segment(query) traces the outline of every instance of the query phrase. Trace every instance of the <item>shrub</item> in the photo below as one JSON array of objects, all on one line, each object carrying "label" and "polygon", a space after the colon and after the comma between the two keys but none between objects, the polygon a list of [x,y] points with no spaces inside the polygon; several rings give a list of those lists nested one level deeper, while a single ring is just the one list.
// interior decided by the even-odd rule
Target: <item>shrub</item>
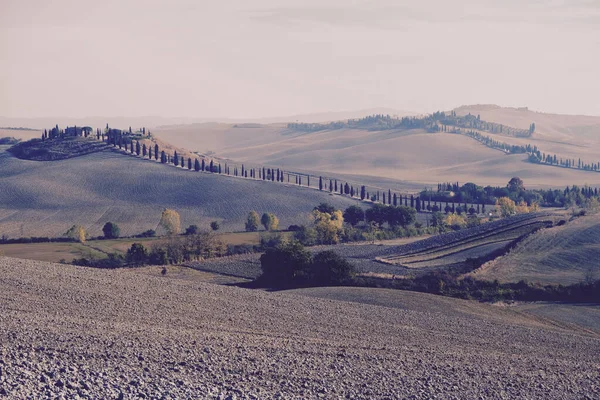
[{"label": "shrub", "polygon": [[127,252],[126,257],[127,262],[136,265],[142,265],[148,262],[149,255],[148,251],[141,243],[133,243],[130,248]]},{"label": "shrub", "polygon": [[220,229],[220,225],[218,221],[212,221],[210,225],[211,229],[214,231],[216,231]]},{"label": "shrub", "polygon": [[260,234],[260,246],[262,249],[275,248],[282,245],[284,241],[283,237],[280,233],[270,232],[265,232]]},{"label": "shrub", "polygon": [[102,231],[103,229],[104,238],[109,239],[114,239],[119,237],[120,235],[120,231],[119,227],[115,224],[111,222],[108,222],[103,226]]},{"label": "shrub", "polygon": [[333,251],[329,250],[318,253],[314,257],[310,267],[309,279],[309,283],[316,286],[331,285],[340,285],[349,283],[351,281],[355,271],[353,266],[345,259]]},{"label": "shrub", "polygon": [[197,225],[191,225],[187,227],[185,233],[183,234],[188,235],[193,235],[198,233],[199,231],[199,229]]},{"label": "shrub", "polygon": [[278,247],[268,249],[260,258],[262,273],[260,280],[264,283],[276,287],[288,287],[295,286],[306,280],[311,262],[311,255],[298,241],[293,241],[282,245]]},{"label": "shrub", "polygon": [[145,231],[142,233],[135,236],[135,237],[140,238],[145,238],[152,237],[156,236],[156,231],[151,229],[146,231]]},{"label": "shrub", "polygon": [[295,231],[293,236],[295,240],[299,242],[305,246],[312,246],[316,244],[317,234],[315,229],[307,227],[302,225],[299,230]]}]

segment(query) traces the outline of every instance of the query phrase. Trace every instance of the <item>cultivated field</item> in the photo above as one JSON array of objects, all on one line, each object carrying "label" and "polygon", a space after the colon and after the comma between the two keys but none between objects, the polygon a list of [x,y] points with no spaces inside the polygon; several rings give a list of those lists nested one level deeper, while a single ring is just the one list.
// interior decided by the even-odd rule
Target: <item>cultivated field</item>
[{"label": "cultivated field", "polygon": [[156,398],[349,398],[372,399],[395,398],[595,398],[600,396],[597,355],[600,351],[599,334],[506,308],[422,294],[372,289],[336,288],[286,292],[268,292],[213,285],[173,273],[161,277],[157,271],[103,270],[0,258],[0,349],[1,359],[0,394],[12,398],[47,397]]},{"label": "cultivated field", "polygon": [[543,228],[552,226],[554,218],[548,213],[533,213],[515,216],[488,223],[472,228],[433,237],[395,248],[390,249],[395,253],[376,258],[382,262],[397,265],[412,269],[418,269],[455,264],[469,259],[484,258],[504,249],[513,242]]},{"label": "cultivated field", "polygon": [[109,221],[119,224],[122,235],[135,235],[149,229],[156,230],[163,208],[173,208],[181,214],[182,228],[195,223],[202,229],[208,230],[211,221],[219,221],[223,231],[239,231],[244,229],[244,223],[249,211],[272,212],[278,216],[281,227],[307,222],[309,212],[320,202],[327,201],[342,209],[358,201],[351,199],[285,184],[242,179],[195,172],[121,154],[109,150],[67,160],[48,162],[37,162],[17,159],[5,151],[0,152],[0,233],[9,237],[46,236],[60,236],[75,223],[84,226],[90,235],[99,237],[103,225]]},{"label": "cultivated field", "polygon": [[565,225],[543,230],[529,237],[520,243],[509,254],[487,263],[481,268],[471,273],[475,278],[491,280],[497,279],[502,282],[517,282],[524,279],[530,282],[538,282],[546,284],[572,284],[591,279],[600,279],[600,214],[579,218]]}]

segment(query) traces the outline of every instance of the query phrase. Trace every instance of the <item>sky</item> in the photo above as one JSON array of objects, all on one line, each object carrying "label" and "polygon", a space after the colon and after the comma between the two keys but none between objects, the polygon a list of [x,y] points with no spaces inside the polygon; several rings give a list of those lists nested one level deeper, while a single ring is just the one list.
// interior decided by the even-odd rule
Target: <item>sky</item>
[{"label": "sky", "polygon": [[159,116],[174,117],[256,118],[385,107],[420,113],[451,109],[465,104],[497,104],[505,106],[527,106],[533,110],[557,113],[600,115],[600,0],[415,0],[266,0],[244,1],[222,0],[0,0],[0,116],[11,117]]}]

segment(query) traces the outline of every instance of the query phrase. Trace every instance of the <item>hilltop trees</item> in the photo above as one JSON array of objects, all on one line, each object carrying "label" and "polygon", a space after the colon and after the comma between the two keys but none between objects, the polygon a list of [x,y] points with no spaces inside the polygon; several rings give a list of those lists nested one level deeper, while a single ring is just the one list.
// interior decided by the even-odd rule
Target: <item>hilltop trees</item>
[{"label": "hilltop trees", "polygon": [[312,213],[312,217],[314,221],[314,227],[316,234],[316,239],[319,244],[336,244],[339,242],[343,224],[343,216],[341,210],[335,210],[331,213],[327,212],[322,212],[315,208]]}]

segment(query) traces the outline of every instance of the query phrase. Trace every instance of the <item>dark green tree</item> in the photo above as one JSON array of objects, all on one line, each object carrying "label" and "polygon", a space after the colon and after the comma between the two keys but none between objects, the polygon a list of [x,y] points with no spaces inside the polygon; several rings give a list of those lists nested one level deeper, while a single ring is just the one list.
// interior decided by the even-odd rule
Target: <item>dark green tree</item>
[{"label": "dark green tree", "polygon": [[354,205],[347,207],[343,214],[344,221],[348,223],[353,227],[365,220],[365,212],[361,207]]},{"label": "dark green tree", "polygon": [[115,224],[111,222],[106,222],[102,229],[104,236],[107,239],[114,239],[119,237],[120,235],[120,231],[119,227]]}]

